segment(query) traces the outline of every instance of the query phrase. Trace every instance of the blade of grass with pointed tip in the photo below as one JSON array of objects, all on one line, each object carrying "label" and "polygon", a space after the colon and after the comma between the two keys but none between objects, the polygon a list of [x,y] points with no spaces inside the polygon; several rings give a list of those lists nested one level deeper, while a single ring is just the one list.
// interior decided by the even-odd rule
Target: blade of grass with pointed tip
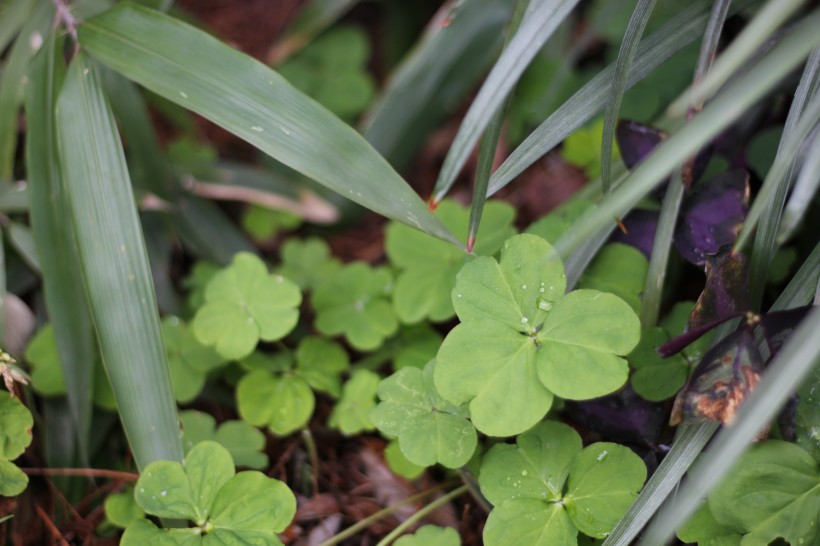
[{"label": "blade of grass with pointed tip", "polygon": [[291,55],[305,46],[314,38],[340,18],[360,0],[312,0],[304,6],[283,35],[267,54],[267,62],[272,65],[278,65]]},{"label": "blade of grass with pointed tip", "polygon": [[755,17],[715,62],[708,76],[703,80],[691,87],[670,105],[668,110],[670,116],[681,116],[685,114],[690,103],[703,103],[718,91],[729,79],[733,75],[747,63],[757,48],[767,40],[775,30],[795,12],[807,0],[771,0],[757,13]]},{"label": "blade of grass with pointed tip", "polygon": [[784,210],[779,230],[776,239],[779,246],[789,239],[803,219],[812,201],[820,188],[820,137],[816,134],[806,150],[806,159],[802,166],[788,202]]},{"label": "blade of grass with pointed tip", "polygon": [[611,184],[611,169],[613,141],[621,103],[627,84],[628,75],[642,35],[656,4],[656,0],[638,0],[627,27],[620,48],[616,63],[604,116],[604,125],[602,134],[601,159],[601,171],[602,189],[605,194],[609,193]]},{"label": "blade of grass with pointed tip", "polygon": [[419,41],[392,73],[385,89],[366,114],[362,125],[364,137],[397,168],[402,168],[413,156],[444,118],[457,108],[494,61],[502,43],[503,28],[513,12],[510,0],[472,0],[461,5],[457,14],[446,27],[432,23]]},{"label": "blade of grass with pointed tip", "polygon": [[494,112],[498,109],[531,61],[551,35],[577,4],[578,0],[531,0],[518,30],[494,66],[469,109],[450,148],[433,191],[432,202],[438,202],[446,195],[490,120]]},{"label": "blade of grass with pointed tip", "polygon": [[749,300],[753,310],[759,307],[770,264],[776,249],[776,235],[783,206],[791,181],[790,174],[794,160],[811,133],[820,122],[820,92],[815,92],[794,128],[782,138],[780,148],[757,196],[749,211],[734,247],[734,251],[739,251],[750,236],[753,229],[757,227],[749,265]]},{"label": "blade of grass with pointed tip", "polygon": [[78,30],[81,45],[94,57],[146,88],[209,119],[290,167],[369,209],[460,246],[456,238],[430,212],[415,192],[357,132],[293,87],[271,69],[197,29],[161,13],[125,2],[82,24]]},{"label": "blade of grass with pointed tip", "polygon": [[746,73],[731,84],[685,126],[665,140],[645,159],[621,186],[602,201],[597,208],[586,213],[573,224],[572,228],[553,245],[561,256],[566,256],[581,245],[586,237],[600,229],[614,217],[621,217],[673,170],[738,118],[752,105],[766,94],[820,43],[820,33],[815,32],[820,24],[820,9],[802,20],[765,56]]},{"label": "blade of grass with pointed tip", "polygon": [[34,239],[31,230],[25,226],[15,222],[11,222],[7,227],[8,237],[10,245],[14,248],[19,256],[28,267],[36,273],[41,274],[41,269]]},{"label": "blade of grass with pointed tip", "polygon": [[[494,194],[597,114],[605,106],[615,68],[614,62],[600,72],[556,110],[525,139],[493,174],[490,181],[489,194]],[[636,84],[668,59],[702,34],[707,20],[710,4],[709,0],[697,0],[640,43],[627,79],[627,89]],[[739,2],[735,9],[753,2]]]},{"label": "blade of grass with pointed tip", "polygon": [[50,322],[53,326],[61,364],[65,379],[69,407],[79,448],[79,463],[86,464],[87,460],[92,411],[93,370],[97,351],[93,336],[93,329],[80,273],[75,232],[71,223],[60,171],[60,160],[58,155],[54,114],[57,96],[65,77],[65,66],[62,59],[63,41],[51,35],[31,62],[25,102],[27,128],[25,150],[31,226],[42,271],[43,289]]},{"label": "blade of grass with pointed tip", "polygon": [[815,307],[801,323],[769,366],[755,389],[739,409],[736,421],[718,434],[702,458],[693,468],[677,496],[658,514],[657,518],[648,528],[641,542],[640,546],[652,546],[665,543],[673,537],[675,530],[693,514],[704,498],[721,480],[764,428],[768,425],[795,389],[816,365],[820,365],[820,338],[816,335],[820,328],[820,307]]},{"label": "blade of grass with pointed tip", "polygon": [[18,114],[24,97],[24,81],[29,60],[34,54],[43,42],[43,37],[48,31],[53,11],[50,3],[42,3],[31,18],[24,25],[10,51],[0,84],[0,180],[11,180],[14,164],[14,155],[16,147],[18,130]]},{"label": "blade of grass with pointed tip", "polygon": [[28,198],[28,192],[26,183],[18,183],[16,184],[6,184],[0,185],[0,212],[7,213],[14,213],[27,212],[29,207]]},{"label": "blade of grass with pointed tip", "polygon": [[105,368],[114,392],[124,429],[138,467],[142,469],[154,460],[183,460],[178,420],[148,261],[123,152],[112,114],[103,91],[99,72],[81,52],[71,62],[57,104],[57,133],[62,172],[71,219],[76,231],[83,278]]},{"label": "blade of grass with pointed tip", "polygon": [[37,4],[36,0],[15,0],[5,2],[0,11],[0,52],[4,51],[8,45],[24,24]]}]

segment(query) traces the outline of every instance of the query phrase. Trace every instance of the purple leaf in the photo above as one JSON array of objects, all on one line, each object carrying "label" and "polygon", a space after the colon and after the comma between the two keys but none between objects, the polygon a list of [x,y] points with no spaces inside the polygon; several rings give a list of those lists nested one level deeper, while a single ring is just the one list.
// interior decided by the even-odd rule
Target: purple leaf
[{"label": "purple leaf", "polygon": [[748,172],[741,170],[733,170],[699,184],[694,191],[684,202],[681,212],[681,219],[674,237],[675,245],[685,260],[696,265],[704,265],[707,255],[714,254],[723,246],[733,244],[736,239],[748,212],[749,180]]},{"label": "purple leaf", "polygon": [[619,230],[615,230],[611,239],[612,242],[619,242],[632,246],[641,251],[649,260],[657,227],[659,212],[650,210],[636,209],[631,212],[623,219],[622,223],[627,232],[625,233]]},{"label": "purple leaf", "polygon": [[733,420],[740,405],[757,384],[763,369],[763,363],[753,335],[748,327],[744,326],[725,338],[706,353],[685,387],[679,392],[674,404],[669,424],[694,423],[712,419],[727,424]]},{"label": "purple leaf", "polygon": [[727,248],[720,253],[713,256],[708,256],[706,262],[706,284],[689,317],[687,331],[699,329],[703,325],[733,317],[748,310],[749,306],[747,300],[747,261],[741,254],[731,254],[731,249]]},{"label": "purple leaf", "polygon": [[682,334],[671,339],[657,348],[657,353],[661,356],[665,358],[675,355],[697,340],[709,331],[730,319],[742,316],[742,313],[736,313],[732,315],[728,315],[700,325],[695,328],[688,330]]},{"label": "purple leaf", "polygon": [[773,358],[788,339],[801,321],[808,313],[812,306],[806,306],[780,311],[770,312],[763,315],[761,319],[761,326]]},{"label": "purple leaf", "polygon": [[656,446],[664,427],[664,404],[650,402],[640,397],[628,386],[617,393],[589,401],[579,402],[566,401],[566,406],[572,417],[578,424],[601,435],[604,439],[618,442],[651,447]]},{"label": "purple leaf", "polygon": [[621,156],[627,168],[631,169],[638,163],[651,153],[652,150],[666,137],[666,133],[652,127],[631,121],[620,120],[616,128],[616,139]]}]

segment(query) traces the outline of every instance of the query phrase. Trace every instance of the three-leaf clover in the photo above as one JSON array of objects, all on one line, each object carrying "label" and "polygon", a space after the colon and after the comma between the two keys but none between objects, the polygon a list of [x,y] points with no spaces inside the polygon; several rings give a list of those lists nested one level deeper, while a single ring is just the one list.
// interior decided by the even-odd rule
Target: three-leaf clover
[{"label": "three-leaf clover", "polygon": [[205,345],[214,346],[219,354],[228,359],[240,359],[250,354],[260,340],[273,341],[281,339],[295,327],[299,314],[298,306],[301,302],[301,293],[296,285],[280,275],[271,275],[262,261],[253,254],[243,252],[237,254],[230,265],[215,275],[208,283],[205,294],[205,303],[197,312],[192,324],[193,333]]},{"label": "three-leaf clover", "polygon": [[508,436],[525,431],[541,420],[550,408],[554,395],[577,400],[603,396],[621,387],[627,379],[628,367],[624,358],[638,342],[640,334],[639,320],[627,303],[613,295],[592,290],[579,290],[565,294],[566,280],[561,261],[549,243],[537,236],[525,234],[513,237],[505,243],[499,263],[488,257],[481,257],[465,265],[459,274],[453,294],[454,305],[461,322],[446,337],[438,353],[434,376],[436,389],[446,399],[457,406],[469,401],[471,418],[477,429],[491,436]]},{"label": "three-leaf clover", "polygon": [[366,369],[361,369],[354,372],[343,387],[341,398],[334,408],[329,419],[329,425],[339,430],[346,435],[351,435],[376,428],[370,418],[370,412],[376,405],[375,397],[380,380],[379,375]]},{"label": "three-leaf clover", "polygon": [[145,513],[135,500],[133,487],[128,487],[122,491],[107,496],[104,503],[104,510],[107,520],[116,527],[125,528],[141,519],[145,518]]},{"label": "three-leaf clover", "polygon": [[455,406],[440,397],[433,384],[435,361],[430,361],[423,371],[413,367],[403,368],[381,382],[378,389],[379,404],[370,414],[371,420],[384,434],[397,437],[402,452],[409,461],[421,466],[430,466],[438,462],[449,468],[457,468],[464,465],[471,457],[477,445],[477,434],[475,428],[469,420],[469,411],[465,404]]},{"label": "three-leaf clover", "polygon": [[517,438],[516,445],[498,444],[492,447],[483,459],[479,479],[482,492],[494,506],[488,518],[484,531],[485,545],[524,544],[543,546],[576,544],[578,531],[592,537],[600,538],[606,536],[633,502],[646,477],[646,469],[640,458],[627,448],[613,443],[596,443],[582,449],[580,436],[570,427],[561,423],[545,421]]},{"label": "three-leaf clover", "polygon": [[458,533],[455,529],[447,527],[439,527],[435,525],[425,525],[417,530],[413,535],[405,535],[399,538],[395,543],[396,546],[459,546],[460,540]]},{"label": "three-leaf clover", "polygon": [[629,304],[633,311],[639,312],[641,304],[641,295],[643,291],[648,270],[648,261],[640,251],[633,247],[622,243],[613,243],[607,245],[600,251],[581,277],[578,283],[578,288],[587,288],[615,294]]},{"label": "three-leaf clover", "polygon": [[386,268],[372,268],[364,262],[354,262],[343,267],[315,288],[311,300],[316,313],[315,327],[324,334],[331,336],[343,334],[350,344],[358,350],[366,351],[373,350],[381,346],[385,339],[397,331],[398,322],[388,297],[393,281],[391,274]]},{"label": "three-leaf clover", "polygon": [[[391,222],[386,231],[385,249],[391,263],[400,269],[393,295],[394,306],[398,317],[403,323],[416,323],[426,318],[434,322],[444,321],[452,317],[455,312],[450,295],[455,284],[456,275],[465,262],[471,261],[473,257],[457,247],[398,222]],[[515,213],[514,209],[506,203],[491,201],[486,203],[474,250],[475,255],[491,255],[497,252],[504,240],[515,233],[512,223]],[[452,233],[466,233],[469,219],[469,210],[452,200],[444,200],[436,209],[436,216]]]},{"label": "three-leaf clover", "polygon": [[279,251],[282,263],[275,271],[296,283],[303,290],[310,290],[321,284],[322,280],[331,276],[342,264],[331,256],[330,248],[324,240],[317,238],[302,240],[291,238],[284,243]]},{"label": "three-leaf clover", "polygon": [[278,368],[258,366],[240,380],[236,391],[239,413],[246,422],[256,426],[268,426],[276,435],[286,435],[305,427],[313,413],[315,406],[314,390],[325,392],[337,398],[341,393],[340,375],[349,368],[349,357],[340,345],[330,340],[313,337],[309,337],[302,340],[295,353],[295,367],[292,367],[292,360],[282,360],[273,363],[284,366]]},{"label": "three-leaf clover", "polygon": [[193,400],[201,391],[205,383],[206,377],[209,372],[227,363],[227,360],[211,347],[203,345],[185,323],[176,317],[169,316],[162,321],[162,331],[175,398],[180,402],[184,403]]},{"label": "three-leaf clover", "polygon": [[256,469],[262,469],[268,466],[268,456],[264,452],[266,440],[263,433],[246,422],[239,420],[225,421],[217,427],[215,419],[209,414],[193,410],[180,412],[180,417],[183,433],[183,446],[186,453],[199,443],[206,441],[214,441],[226,448],[237,466],[244,466]]},{"label": "three-leaf clover", "polygon": [[135,497],[138,504],[146,513],[163,518],[191,520],[196,526],[191,528],[159,529],[147,519],[141,519],[128,526],[121,542],[122,546],[142,546],[146,544],[195,545],[207,546],[253,544],[282,545],[276,534],[287,527],[295,514],[296,502],[294,495],[284,483],[256,471],[235,472],[233,461],[227,450],[216,442],[206,441],[195,446],[186,456],[184,465],[175,461],[155,461],[145,468],[136,484]]},{"label": "three-leaf clover", "polygon": [[20,456],[31,442],[32,438],[31,430],[33,425],[33,418],[29,410],[21,403],[19,399],[4,395],[0,395],[0,495],[7,496],[14,496],[20,494],[28,484],[28,477],[11,461]]}]

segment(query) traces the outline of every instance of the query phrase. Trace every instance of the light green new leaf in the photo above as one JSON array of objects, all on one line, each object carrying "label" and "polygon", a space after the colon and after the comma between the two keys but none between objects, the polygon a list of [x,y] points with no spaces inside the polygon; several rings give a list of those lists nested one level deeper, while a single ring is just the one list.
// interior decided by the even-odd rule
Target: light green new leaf
[{"label": "light green new leaf", "polygon": [[114,525],[118,527],[125,528],[137,521],[145,517],[145,513],[136,502],[133,487],[128,487],[121,492],[112,494],[106,497],[104,504],[104,510],[107,520]]},{"label": "light green new leaf", "polygon": [[491,503],[498,505],[511,499],[528,498],[556,502],[562,500],[564,485],[573,461],[583,448],[579,434],[569,426],[558,422],[546,421],[539,424],[516,439],[516,445],[498,444],[492,447],[482,459],[479,481],[482,492]]},{"label": "light green new leaf", "polygon": [[434,525],[426,525],[418,529],[415,534],[402,536],[395,542],[395,546],[458,546],[461,544],[458,532],[452,528],[445,528]]},{"label": "light green new leaf", "polygon": [[[467,254],[462,250],[393,221],[386,229],[385,249],[390,261],[400,269],[393,295],[394,307],[399,318],[404,323],[416,323],[426,318],[435,322],[449,320],[455,313],[451,297],[457,273],[463,264],[473,259],[472,255]],[[479,230],[474,254],[488,256],[495,254],[506,239],[516,233],[512,224],[516,211],[506,203],[494,201],[486,203],[483,215],[483,221]],[[436,215],[451,232],[463,234],[467,232],[470,211],[452,200],[445,200],[437,208]]]},{"label": "light green new leaf", "polygon": [[816,544],[820,537],[819,520],[820,508],[820,473],[817,462],[797,445],[775,440],[771,440],[753,447],[738,463],[716,489],[709,495],[709,507],[719,523],[746,534],[742,544],[752,546],[764,546],[779,537],[791,544]]},{"label": "light green new leaf", "polygon": [[236,465],[259,469],[267,467],[268,463],[268,456],[263,452],[266,440],[264,434],[246,422],[234,420],[224,422],[217,428],[215,419],[211,415],[197,411],[191,410],[179,413],[183,430],[183,446],[186,453],[200,442],[212,440],[217,442],[228,450]]},{"label": "light green new leaf", "polygon": [[182,455],[175,404],[162,340],[158,313],[147,256],[120,139],[96,69],[82,53],[73,58],[57,103],[57,135],[70,217],[76,232],[83,279],[103,361],[115,395],[124,427],[139,469],[155,460],[180,460]]},{"label": "light green new leaf", "polygon": [[27,446],[31,443],[32,437],[33,418],[30,412],[21,402],[18,398],[13,398],[4,393],[0,397],[0,458],[12,460],[21,455]]},{"label": "light green new leaf", "polygon": [[475,450],[477,443],[476,429],[468,420],[469,414],[465,406],[456,406],[442,399],[437,393],[433,384],[434,361],[430,361],[423,371],[413,367],[404,368],[379,383],[378,394],[381,401],[369,414],[372,421],[385,435],[398,437],[400,448],[409,461],[421,466],[431,466],[437,463],[449,468],[458,468],[467,463]]},{"label": "light green new leaf", "polygon": [[545,504],[542,500],[527,498],[506,500],[493,509],[487,519],[483,533],[484,545],[489,546],[509,546],[516,545],[539,546],[549,546],[564,545],[575,546],[578,532],[564,509],[556,503]]},{"label": "light green new leaf", "polygon": [[352,200],[387,217],[407,223],[456,244],[455,238],[431,215],[422,201],[409,186],[357,132],[291,86],[274,71],[189,25],[160,13],[129,3],[122,3],[100,15],[83,23],[78,30],[80,42],[88,52],[109,66],[161,96],[203,116],[237,135],[288,166]]},{"label": "light green new leaf", "polygon": [[385,460],[391,470],[396,474],[411,480],[418,478],[425,470],[425,467],[417,465],[408,460],[401,450],[398,440],[392,440],[386,447],[384,451]]},{"label": "light green new leaf", "polygon": [[277,435],[284,436],[305,427],[313,413],[315,405],[315,397],[310,387],[304,379],[290,374],[275,376],[264,370],[255,370],[244,376],[237,386],[236,394],[239,413],[243,420],[255,426],[267,426]]},{"label": "light green new leaf", "polygon": [[64,394],[66,390],[65,378],[60,367],[59,353],[53,327],[49,324],[41,328],[30,341],[26,349],[25,358],[32,366],[31,377],[31,385],[40,395],[49,396]]},{"label": "light green new leaf", "polygon": [[24,491],[28,484],[28,476],[13,463],[6,459],[0,457],[0,495],[10,497],[18,495]]},{"label": "light green new leaf", "polygon": [[186,325],[176,317],[166,317],[162,323],[162,332],[165,343],[169,366],[176,399],[183,403],[193,400],[201,391],[204,385],[207,373],[225,364],[227,360],[211,347],[203,345]]},{"label": "light green new leaf", "polygon": [[280,250],[282,264],[275,270],[280,274],[293,281],[303,290],[312,290],[321,284],[323,278],[327,278],[335,272],[341,264],[337,260],[332,258],[328,244],[324,240],[317,238],[311,238],[304,240],[289,238],[282,246]]},{"label": "light green new leaf", "polygon": [[315,390],[325,392],[337,398],[341,393],[341,381],[339,376],[349,368],[349,356],[342,346],[332,340],[316,337],[307,337],[301,341],[296,351],[296,364],[295,373],[304,380]]},{"label": "light green new leaf", "polygon": [[378,375],[368,370],[360,369],[353,373],[351,377],[343,387],[342,397],[334,408],[328,421],[329,425],[339,430],[346,435],[353,435],[364,431],[373,430],[375,427],[369,416],[371,411],[376,405],[376,394],[380,380]]},{"label": "light green new leaf", "polygon": [[608,534],[630,506],[640,490],[646,478],[646,467],[640,458],[627,447],[612,443],[596,443],[584,449],[575,459],[569,475],[567,492],[564,500],[568,513],[574,524],[580,531],[592,537],[603,538]]},{"label": "light green new leaf", "polygon": [[385,268],[372,268],[364,262],[355,262],[343,267],[315,289],[311,302],[316,312],[316,329],[329,336],[343,334],[354,348],[364,351],[369,351],[377,348],[398,329],[398,321],[387,296],[393,281],[390,272]]},{"label": "light green new leaf", "polygon": [[258,257],[249,253],[240,253],[235,256],[231,265],[215,275],[208,284],[205,294],[205,305],[199,309],[192,323],[192,331],[203,344],[215,346],[220,355],[228,359],[240,359],[250,354],[260,340],[274,341],[282,338],[294,328],[298,319],[301,293],[295,284],[281,276],[269,274],[266,266]]}]

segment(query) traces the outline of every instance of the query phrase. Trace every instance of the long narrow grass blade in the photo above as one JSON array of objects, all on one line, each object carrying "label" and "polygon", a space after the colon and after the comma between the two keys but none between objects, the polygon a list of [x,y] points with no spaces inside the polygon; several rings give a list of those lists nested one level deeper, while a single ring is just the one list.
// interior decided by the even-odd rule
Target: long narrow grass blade
[{"label": "long narrow grass blade", "polygon": [[82,273],[105,367],[115,395],[124,429],[139,469],[156,460],[181,460],[182,454],[178,420],[147,257],[122,149],[113,117],[103,92],[99,72],[81,52],[72,60],[57,105],[57,134],[67,198],[77,236]]},{"label": "long narrow grass blade", "polygon": [[502,43],[503,28],[512,14],[512,3],[508,0],[471,0],[460,5],[457,15],[444,28],[434,19],[426,33],[394,71],[385,89],[366,115],[363,127],[364,136],[394,167],[401,168],[409,161],[439,123],[459,105],[487,70],[497,55]]},{"label": "long narrow grass blade", "polygon": [[23,261],[30,269],[36,273],[41,273],[41,268],[34,239],[31,231],[28,227],[12,221],[7,227],[8,236],[9,242]]},{"label": "long narrow grass blade", "polygon": [[531,61],[554,31],[577,4],[578,0],[531,0],[518,31],[494,66],[468,111],[451,146],[433,191],[432,202],[438,202],[446,195],[490,120],[494,112],[498,109]]},{"label": "long narrow grass blade", "polygon": [[656,0],[638,0],[630,19],[623,38],[616,63],[605,112],[601,151],[601,171],[602,189],[605,195],[610,192],[613,142],[620,107],[627,84],[628,75],[642,35],[656,4]]},{"label": "long narrow grass blade", "polygon": [[81,25],[78,31],[80,42],[90,54],[127,77],[169,100],[200,114],[235,134],[281,162],[367,208],[460,246],[456,238],[430,212],[415,192],[357,132],[290,85],[274,71],[195,28],[158,12],[127,3],[122,3]]},{"label": "long narrow grass blade", "polygon": [[6,262],[3,240],[3,230],[0,229],[0,347],[5,349],[11,339],[11,333],[7,327],[8,304],[6,303],[7,297]]},{"label": "long narrow grass blade", "polygon": [[806,159],[801,169],[788,202],[784,210],[782,219],[776,240],[778,245],[788,240],[803,219],[820,186],[820,135],[816,134],[806,150]]},{"label": "long narrow grass blade", "polygon": [[26,21],[36,5],[36,0],[11,0],[4,3],[0,9],[0,52],[4,51],[8,45]]},{"label": "long narrow grass blade", "polygon": [[674,534],[676,529],[692,515],[709,491],[719,484],[730,468],[747,449],[756,436],[765,428],[796,388],[815,366],[820,365],[820,337],[816,336],[820,328],[820,307],[815,307],[803,321],[769,366],[755,389],[740,408],[735,422],[721,431],[702,458],[693,469],[678,496],[659,513],[657,518],[650,526],[640,544],[646,546],[665,544]]},{"label": "long narrow grass blade", "polygon": [[706,108],[679,131],[663,141],[659,147],[634,171],[624,184],[602,201],[597,208],[586,213],[574,223],[577,228],[569,230],[555,245],[560,255],[565,256],[582,244],[585,238],[600,229],[614,217],[620,217],[633,206],[675,168],[680,165],[740,116],[753,104],[767,93],[820,43],[820,34],[816,30],[820,24],[820,9],[805,18],[775,47],[742,77],[737,79],[712,101]]},{"label": "long narrow grass blade", "polygon": [[278,65],[291,55],[305,46],[315,37],[341,17],[360,0],[312,0],[303,7],[299,14],[289,26],[286,32],[270,51],[267,56],[267,62],[272,65]]},{"label": "long narrow grass blade", "polygon": [[[732,0],[716,0],[712,8],[701,46],[693,80],[696,83],[702,81],[712,66],[714,61],[725,21],[732,3]],[[701,111],[703,102],[690,103],[690,108],[696,111]]]},{"label": "long narrow grass blade", "polygon": [[[521,173],[603,109],[608,95],[615,68],[613,63],[600,72],[547,118],[522,142],[493,174],[490,181],[489,194],[493,194],[505,186]],[[703,33],[709,10],[710,0],[696,0],[692,5],[670,20],[640,44],[627,79],[626,88],[630,88]]]},{"label": "long narrow grass blade", "polygon": [[0,83],[0,180],[11,180],[14,164],[14,154],[17,142],[18,126],[18,114],[22,104],[24,93],[24,80],[28,63],[30,59],[41,45],[45,34],[49,27],[52,9],[50,3],[42,3],[40,7],[23,27],[10,52]]},{"label": "long narrow grass blade", "polygon": [[[632,543],[632,541],[665,501],[667,497],[675,487],[718,428],[718,423],[707,422],[696,426],[683,426],[678,433],[671,449],[628,511],[606,539],[603,546],[625,546]],[[811,302],[820,272],[820,244],[818,244],[776,301],[770,310],[775,311],[802,306]],[[715,339],[721,339],[727,331],[719,331]]]},{"label": "long narrow grass blade", "polygon": [[693,86],[671,105],[668,110],[670,116],[683,116],[691,103],[703,103],[713,95],[748,61],[758,47],[763,44],[780,25],[795,13],[800,6],[805,4],[805,0],[770,0],[716,61],[709,74],[706,78]]},{"label": "long narrow grass blade", "polygon": [[783,138],[782,144],[755,200],[751,207],[735,245],[735,251],[741,249],[757,225],[757,229],[749,265],[749,297],[753,308],[758,307],[768,273],[768,269],[776,249],[776,236],[783,205],[790,185],[792,165],[802,146],[820,122],[820,91],[815,93],[793,130]]},{"label": "long narrow grass blade", "polygon": [[26,183],[18,183],[16,184],[6,184],[0,185],[0,212],[7,213],[14,213],[27,212],[29,207],[28,202],[28,192]]},{"label": "long narrow grass blade", "polygon": [[196,255],[221,265],[228,265],[237,252],[255,252],[253,245],[241,230],[212,202],[191,195],[181,195],[175,200],[176,207],[170,216],[169,220],[187,248]]},{"label": "long narrow grass blade", "polygon": [[54,114],[57,96],[65,77],[65,68],[62,58],[63,41],[51,35],[31,63],[25,103],[27,129],[26,136],[26,165],[30,204],[30,221],[42,271],[43,289],[50,322],[53,326],[61,364],[66,382],[68,405],[79,447],[80,463],[87,462],[88,446],[92,412],[93,365],[97,352],[76,250],[77,242],[73,225],[68,221],[69,213],[60,171],[60,160],[58,155]]}]

